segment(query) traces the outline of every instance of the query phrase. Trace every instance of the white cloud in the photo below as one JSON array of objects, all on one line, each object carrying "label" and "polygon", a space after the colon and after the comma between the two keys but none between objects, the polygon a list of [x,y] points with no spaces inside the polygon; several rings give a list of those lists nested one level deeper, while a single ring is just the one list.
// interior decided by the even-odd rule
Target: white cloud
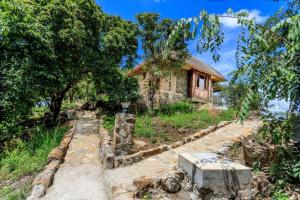
[{"label": "white cloud", "polygon": [[[269,17],[267,16],[263,16],[260,11],[256,9],[250,10],[250,11],[246,9],[243,9],[237,12],[247,11],[249,14],[248,19],[255,19],[256,21],[256,23],[262,23]],[[235,18],[223,18],[225,17],[221,18],[221,22],[225,27],[232,28],[236,28],[240,26]],[[228,16],[228,14],[226,13],[224,13],[221,15]]]}]

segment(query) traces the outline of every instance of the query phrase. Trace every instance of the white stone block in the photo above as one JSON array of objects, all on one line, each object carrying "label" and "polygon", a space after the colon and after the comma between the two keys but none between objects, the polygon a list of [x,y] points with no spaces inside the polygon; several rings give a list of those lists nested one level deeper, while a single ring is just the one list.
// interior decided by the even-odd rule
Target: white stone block
[{"label": "white stone block", "polygon": [[228,189],[232,189],[236,190],[245,188],[249,185],[251,177],[251,169],[245,166],[238,163],[227,160],[223,160],[219,159],[217,154],[209,153],[179,153],[178,163],[179,167],[183,169],[187,174],[190,179],[196,184],[198,188],[208,188],[215,192],[227,191]]}]

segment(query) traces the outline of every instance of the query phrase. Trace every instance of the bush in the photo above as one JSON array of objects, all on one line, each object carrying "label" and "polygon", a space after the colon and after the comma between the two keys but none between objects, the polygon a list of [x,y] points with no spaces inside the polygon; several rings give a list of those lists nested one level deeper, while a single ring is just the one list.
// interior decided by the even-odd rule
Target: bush
[{"label": "bush", "polygon": [[193,111],[194,111],[194,105],[188,102],[177,102],[175,103],[162,105],[161,107],[156,110],[156,113],[159,114],[159,113],[167,115],[172,115],[178,113],[189,113]]},{"label": "bush", "polygon": [[30,135],[31,139],[27,142],[23,141],[20,139],[16,139],[13,141],[11,141],[11,145],[7,146],[6,148],[0,157],[0,180],[11,179],[17,179],[22,176],[42,169],[46,163],[49,152],[55,147],[59,144],[64,134],[67,129],[66,127],[58,127],[54,129],[48,130],[39,126],[34,128]]}]

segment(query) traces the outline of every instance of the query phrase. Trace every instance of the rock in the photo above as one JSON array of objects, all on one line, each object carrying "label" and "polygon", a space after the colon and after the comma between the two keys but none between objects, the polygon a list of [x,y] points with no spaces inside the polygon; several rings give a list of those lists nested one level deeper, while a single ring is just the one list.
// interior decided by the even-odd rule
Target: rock
[{"label": "rock", "polygon": [[133,180],[133,184],[137,187],[139,191],[147,191],[152,188],[154,187],[154,182],[153,184],[154,180],[153,179],[149,177],[144,176]]},{"label": "rock", "polygon": [[169,145],[173,148],[176,148],[182,145],[183,143],[180,141],[176,142],[171,143],[171,145]]},{"label": "rock", "polygon": [[72,120],[76,119],[76,111],[74,110],[70,110],[66,111],[66,113],[68,120]]},{"label": "rock", "polygon": [[256,194],[255,190],[251,190],[250,188],[248,189],[240,190],[238,193],[239,199],[246,200],[250,200],[255,198],[255,194]]},{"label": "rock", "polygon": [[176,131],[181,134],[185,134],[189,132],[189,129],[181,128]]},{"label": "rock", "polygon": [[46,127],[49,127],[53,125],[53,114],[50,112],[46,112],[44,113],[43,122]]},{"label": "rock", "polygon": [[80,107],[82,111],[83,110],[88,110],[86,111],[90,110],[93,110],[94,106],[91,104],[93,103],[87,102],[85,103]]},{"label": "rock", "polygon": [[140,198],[148,191],[153,188],[154,188],[154,181],[153,179],[149,177],[144,176],[133,180],[133,184],[137,187],[138,190],[136,194],[137,197]]},{"label": "rock", "polygon": [[36,200],[40,198],[45,194],[46,190],[45,186],[44,186],[40,184],[36,185],[34,185],[32,189],[31,194],[27,199],[28,200]]},{"label": "rock", "polygon": [[66,136],[68,137],[64,137],[61,142],[60,144],[60,148],[61,148],[65,149],[63,150],[66,151],[72,139],[73,138]]},{"label": "rock", "polygon": [[58,160],[52,160],[50,163],[45,166],[45,169],[49,170],[53,170],[54,172],[57,171],[58,167],[59,169],[60,161]]},{"label": "rock", "polygon": [[260,162],[258,163],[262,166],[266,166],[270,164],[273,160],[275,155],[275,150],[274,146],[270,145],[260,145],[250,141],[252,140],[247,140],[249,141],[243,141],[242,145],[243,149],[243,156],[246,164],[253,166],[254,162]]},{"label": "rock", "polygon": [[93,111],[94,110],[94,106],[92,105],[88,107],[89,112],[90,111]]},{"label": "rock", "polygon": [[184,180],[184,175],[185,177],[184,171],[181,169],[179,169],[175,171],[175,175],[179,178],[180,181]]},{"label": "rock", "polygon": [[37,175],[33,182],[33,185],[42,185],[46,188],[47,188],[52,184],[54,176],[55,171],[50,169],[45,169],[45,170],[41,172],[41,173]]},{"label": "rock", "polygon": [[59,124],[63,124],[67,122],[68,121],[68,117],[66,113],[65,112],[61,112],[63,113],[60,113],[57,119]]},{"label": "rock", "polygon": [[49,153],[48,158],[48,162],[52,161],[53,160],[63,160],[64,154],[64,152],[58,147],[55,148]]},{"label": "rock", "polygon": [[141,140],[133,140],[134,146],[138,149],[140,149],[146,146],[147,144],[147,143]]},{"label": "rock", "polygon": [[175,193],[181,190],[181,184],[179,178],[179,177],[174,174],[166,174],[168,175],[164,175],[161,179],[161,185],[162,189],[170,193]]},{"label": "rock", "polygon": [[157,147],[147,150],[143,151],[142,154],[143,158],[146,158],[160,153],[163,152],[163,148],[159,147]]}]

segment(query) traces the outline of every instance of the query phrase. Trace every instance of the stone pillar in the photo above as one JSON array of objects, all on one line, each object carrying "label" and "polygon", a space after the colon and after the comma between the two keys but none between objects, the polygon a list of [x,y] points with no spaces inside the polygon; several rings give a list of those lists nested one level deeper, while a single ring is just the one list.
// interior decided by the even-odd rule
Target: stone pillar
[{"label": "stone pillar", "polygon": [[131,114],[121,113],[117,113],[115,119],[115,125],[113,135],[113,145],[112,143],[113,151],[114,155],[125,155],[129,153],[133,145],[133,140],[135,121],[135,115]]}]

